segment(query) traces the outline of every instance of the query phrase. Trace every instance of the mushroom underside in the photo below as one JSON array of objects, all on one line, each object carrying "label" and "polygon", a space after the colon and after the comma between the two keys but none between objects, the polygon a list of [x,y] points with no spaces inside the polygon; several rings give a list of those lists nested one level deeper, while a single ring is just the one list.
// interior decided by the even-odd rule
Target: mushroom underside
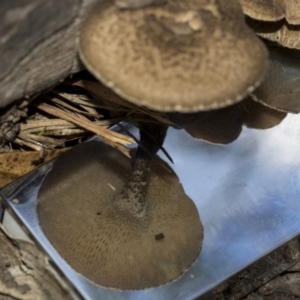
[{"label": "mushroom underside", "polygon": [[270,63],[268,69],[267,75],[259,87],[254,91],[252,93],[253,98],[258,101],[271,108],[287,112],[296,113],[300,113],[300,51],[295,49],[290,49],[282,47],[275,43],[268,42],[267,44],[270,54]]},{"label": "mushroom underside", "polygon": [[98,142],[89,142],[75,148],[57,160],[49,174],[47,175],[39,192],[37,210],[40,225],[46,236],[62,257],[80,274],[100,286],[122,290],[135,290],[153,287],[165,284],[178,278],[190,267],[197,258],[201,250],[203,237],[203,230],[197,209],[191,199],[185,194],[177,176],[165,163],[157,158],[153,165],[147,188],[147,203],[146,212],[143,218],[136,218],[116,206],[114,201],[122,189],[131,167],[131,161],[118,151]]},{"label": "mushroom underside", "polygon": [[256,19],[247,18],[246,20],[249,27],[253,29],[259,36],[267,40],[275,42],[285,47],[295,49],[300,49],[300,24],[296,25],[292,25],[287,23],[285,19],[275,22],[265,22],[254,20]]},{"label": "mushroom underside", "polygon": [[240,0],[244,13],[254,19],[263,21],[267,21],[272,22],[281,20],[286,19],[289,24],[293,24],[295,25],[300,24],[300,4],[298,0],[271,0],[273,1],[267,0]]},{"label": "mushroom underside", "polygon": [[250,128],[261,129],[267,129],[278,125],[285,117],[287,113],[273,109],[254,100],[250,97],[247,98],[236,104],[220,109],[190,114],[182,114],[178,113],[164,114],[163,117],[167,118],[172,122],[182,127],[193,137],[199,139],[215,144],[227,144],[232,142],[238,138],[244,125]]}]

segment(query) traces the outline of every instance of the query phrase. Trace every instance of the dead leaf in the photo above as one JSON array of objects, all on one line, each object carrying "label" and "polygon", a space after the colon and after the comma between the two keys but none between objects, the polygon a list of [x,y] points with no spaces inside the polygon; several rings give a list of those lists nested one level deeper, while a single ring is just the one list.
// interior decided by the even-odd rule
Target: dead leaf
[{"label": "dead leaf", "polygon": [[[40,151],[27,151],[25,152],[16,152],[0,153],[0,188],[4,186],[22,176],[31,171],[37,167],[33,162],[39,160],[40,156]],[[63,149],[47,150],[44,160],[46,162],[54,158],[70,149],[71,148],[65,148]]]},{"label": "dead leaf", "polygon": [[[23,240],[11,237],[2,225],[0,223],[0,263],[0,298],[3,299],[18,299],[23,300],[38,299],[42,300],[53,299],[58,299],[79,300],[78,294],[73,289],[53,267],[50,263],[48,257],[39,250],[33,242]],[[1,297],[4,294],[4,298]]]}]

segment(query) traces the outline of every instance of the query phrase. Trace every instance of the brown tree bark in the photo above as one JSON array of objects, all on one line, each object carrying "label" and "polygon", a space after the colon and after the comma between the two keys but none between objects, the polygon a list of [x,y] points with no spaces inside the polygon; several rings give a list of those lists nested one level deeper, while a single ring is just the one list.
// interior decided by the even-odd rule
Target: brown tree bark
[{"label": "brown tree bark", "polygon": [[6,106],[16,100],[46,89],[62,80],[69,75],[80,70],[81,66],[77,55],[76,44],[76,39],[81,23],[93,5],[100,0],[11,0],[7,1],[0,1],[0,108]]},{"label": "brown tree bark", "polygon": [[228,281],[222,284],[213,291],[199,298],[199,300],[236,300],[240,299],[249,300],[269,300],[278,299],[276,300],[300,299],[294,297],[300,297],[300,291],[299,287],[300,279],[300,247],[299,236],[271,253],[243,271],[229,279]]},{"label": "brown tree bark", "polygon": [[51,265],[47,256],[45,255],[31,242],[19,239],[14,239],[5,231],[4,227],[0,223],[0,300],[30,300],[34,299],[45,300],[70,300],[81,299],[77,293],[61,276]]}]

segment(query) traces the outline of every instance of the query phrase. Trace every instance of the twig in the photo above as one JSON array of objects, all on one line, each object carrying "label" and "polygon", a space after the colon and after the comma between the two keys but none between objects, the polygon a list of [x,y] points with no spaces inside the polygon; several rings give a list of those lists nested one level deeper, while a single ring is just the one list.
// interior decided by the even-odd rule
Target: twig
[{"label": "twig", "polygon": [[34,143],[33,142],[25,141],[19,138],[17,138],[16,137],[15,142],[18,144],[22,146],[25,146],[32,149],[36,151],[40,151],[41,150],[41,146]]},{"label": "twig", "polygon": [[121,134],[107,129],[100,126],[90,121],[84,120],[78,118],[77,114],[75,114],[70,112],[66,112],[56,107],[49,105],[45,103],[40,103],[36,105],[40,109],[45,112],[60,118],[66,120],[79,126],[98,135],[99,137],[112,146],[117,148],[123,152],[124,154],[128,156],[128,151],[124,146],[134,143],[134,140],[130,137]]}]

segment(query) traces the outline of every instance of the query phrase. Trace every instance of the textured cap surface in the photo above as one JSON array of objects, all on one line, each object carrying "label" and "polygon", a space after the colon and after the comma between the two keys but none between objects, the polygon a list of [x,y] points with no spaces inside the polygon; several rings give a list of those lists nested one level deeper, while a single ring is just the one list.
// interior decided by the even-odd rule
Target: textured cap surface
[{"label": "textured cap surface", "polygon": [[277,21],[285,18],[289,24],[300,24],[300,0],[240,0],[245,14],[249,16],[254,19],[264,21]]},{"label": "textured cap surface", "polygon": [[217,1],[207,0],[175,0],[159,5],[151,5],[143,8],[132,10],[120,10],[111,1],[105,0],[96,7],[85,23],[80,34],[79,44],[80,56],[88,70],[98,79],[111,88],[119,95],[136,104],[146,106],[152,109],[163,111],[179,111],[190,112],[226,106],[239,101],[257,86],[262,79],[266,65],[267,52],[263,44],[245,23],[243,13],[238,0]]},{"label": "textured cap surface", "polygon": [[46,177],[38,196],[38,205],[37,209],[40,225],[48,239],[66,261],[79,273],[93,282],[101,286],[125,290],[144,289],[165,284],[179,277],[191,266],[198,256],[202,246],[203,230],[197,209],[189,197],[185,194],[177,176],[173,171],[169,172],[159,164],[155,162],[148,186],[146,214],[143,219],[136,219],[130,214],[118,210],[114,204],[114,200],[122,188],[126,177],[130,170],[131,161],[118,151],[102,144],[100,148],[91,142],[84,149],[84,155],[78,160],[82,148],[78,147],[56,161],[53,168]]},{"label": "textured cap surface", "polygon": [[268,40],[276,42],[281,45],[285,47],[296,49],[300,50],[300,25],[292,25],[288,24],[285,20],[283,20],[276,22],[262,22],[255,20],[251,19],[247,19],[248,24],[259,36]]},{"label": "textured cap surface", "polygon": [[275,43],[267,43],[270,53],[270,62],[268,70],[268,74],[262,83],[252,94],[255,100],[259,101],[273,108],[292,113],[300,113],[300,51],[298,50],[285,48],[281,47]]}]

